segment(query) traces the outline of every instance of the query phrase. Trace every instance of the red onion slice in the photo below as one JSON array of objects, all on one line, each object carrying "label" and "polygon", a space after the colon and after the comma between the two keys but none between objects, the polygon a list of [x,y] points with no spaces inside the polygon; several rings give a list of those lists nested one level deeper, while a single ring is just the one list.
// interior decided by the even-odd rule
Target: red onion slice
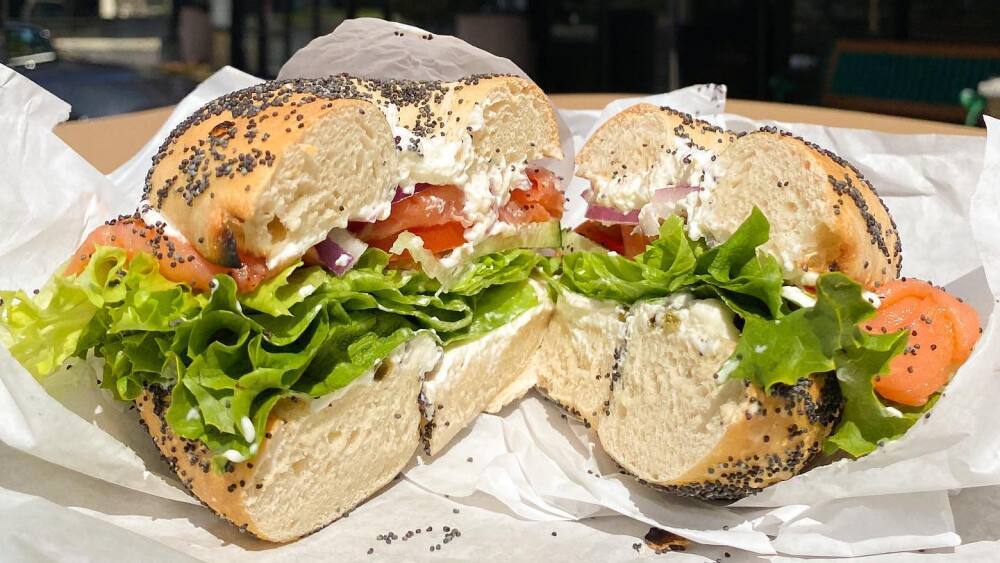
[{"label": "red onion slice", "polygon": [[653,201],[660,204],[677,202],[691,193],[702,190],[702,187],[694,186],[679,185],[655,190],[653,197]]},{"label": "red onion slice", "polygon": [[327,238],[315,246],[320,261],[325,268],[339,276],[343,275],[351,269],[368,245],[354,236],[345,229],[333,229]]},{"label": "red onion slice", "polygon": [[589,204],[585,215],[587,219],[608,223],[638,224],[638,220],[639,210],[632,210],[627,212],[623,212],[613,208]]},{"label": "red onion slice", "polygon": [[393,204],[406,199],[432,186],[431,184],[422,183],[418,183],[414,185],[412,192],[406,193],[402,187],[397,186],[395,195],[392,201]]}]

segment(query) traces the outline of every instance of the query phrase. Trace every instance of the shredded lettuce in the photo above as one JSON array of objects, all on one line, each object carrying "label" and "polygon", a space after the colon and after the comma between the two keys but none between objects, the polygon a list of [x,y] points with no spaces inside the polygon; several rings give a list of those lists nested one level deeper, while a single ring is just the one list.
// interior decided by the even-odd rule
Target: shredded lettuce
[{"label": "shredded lettuce", "polygon": [[195,295],[187,285],[166,280],[158,271],[158,261],[145,253],[128,260],[125,250],[100,246],[83,272],[75,276],[56,276],[34,297],[21,292],[0,292],[0,340],[37,379],[46,376],[72,356],[104,358],[101,386],[121,400],[135,400],[149,384],[171,389],[171,403],[165,419],[177,435],[202,442],[214,453],[213,466],[220,470],[229,460],[253,458],[263,438],[268,415],[279,399],[299,394],[315,398],[340,389],[375,367],[395,349],[422,331],[430,331],[444,347],[473,340],[509,322],[539,302],[528,279],[534,271],[552,271],[547,259],[527,250],[508,250],[486,255],[471,263],[448,292],[437,281],[420,272],[390,269],[386,252],[370,248],[344,276],[337,277],[320,268],[295,264],[263,283],[252,293],[240,295],[232,277],[216,276],[211,293]]}]

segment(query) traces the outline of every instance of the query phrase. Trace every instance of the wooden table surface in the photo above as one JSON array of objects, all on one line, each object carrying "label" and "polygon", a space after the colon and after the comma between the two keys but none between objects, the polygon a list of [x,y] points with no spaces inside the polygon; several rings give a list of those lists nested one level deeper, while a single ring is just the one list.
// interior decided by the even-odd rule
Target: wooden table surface
[{"label": "wooden table surface", "polygon": [[[168,107],[115,116],[61,124],[55,130],[59,136],[103,173],[110,172],[123,163],[147,142],[168,117],[172,108]],[[906,134],[930,134],[985,135],[985,129],[915,119],[828,108],[734,99],[728,99],[725,111],[755,119],[768,119],[787,122],[798,122],[840,127],[868,129],[884,132]],[[631,96],[635,94],[555,94],[550,97],[556,106],[563,109],[600,109],[615,98]]]}]

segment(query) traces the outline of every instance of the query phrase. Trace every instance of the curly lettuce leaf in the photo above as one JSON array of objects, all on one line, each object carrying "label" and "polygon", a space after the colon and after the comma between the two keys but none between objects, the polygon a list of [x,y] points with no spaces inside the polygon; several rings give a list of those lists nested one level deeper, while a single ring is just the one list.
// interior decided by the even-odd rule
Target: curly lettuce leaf
[{"label": "curly lettuce leaf", "polygon": [[536,269],[546,267],[547,259],[536,252],[528,249],[517,249],[489,254],[482,257],[469,266],[465,271],[448,290],[449,293],[465,296],[474,296],[492,286],[517,283],[527,280]]},{"label": "curly lettuce leaf", "polygon": [[841,423],[823,447],[829,452],[842,450],[855,457],[869,453],[881,441],[898,437],[916,421],[920,413],[905,413],[884,403],[874,392],[873,382],[875,377],[888,371],[889,362],[906,347],[907,331],[881,335],[870,335],[858,328],[862,322],[874,316],[876,309],[864,298],[861,286],[839,273],[827,273],[818,278],[816,306],[799,309],[778,319],[747,318],[742,334],[734,352],[720,371],[721,376],[746,379],[768,390],[777,383],[792,385],[800,379],[816,373],[835,371],[845,403]]},{"label": "curly lettuce leaf", "polygon": [[682,219],[677,216],[668,217],[661,226],[658,238],[649,244],[643,253],[630,260],[619,255],[600,252],[573,252],[564,256],[560,282],[564,287],[588,297],[630,304],[638,300],[663,297],[684,289],[706,293],[719,297],[744,317],[774,318],[784,314],[780,293],[783,282],[780,266],[773,257],[758,252],[758,247],[768,240],[769,224],[761,212],[755,207],[751,214],[726,242],[709,250],[702,241],[692,241],[687,237]]},{"label": "curly lettuce leaf", "polygon": [[793,385],[800,379],[815,373],[831,371],[837,368],[836,357],[838,351],[862,346],[864,341],[857,324],[875,315],[875,309],[863,296],[861,287],[839,272],[820,275],[816,288],[816,304],[812,307],[799,309],[778,319],[747,318],[739,341],[727,364],[730,368],[724,375],[747,380],[768,390],[777,383]]},{"label": "curly lettuce leaf", "polygon": [[500,327],[538,303],[528,277],[534,272],[551,270],[547,259],[527,250],[507,250],[484,256],[470,264],[452,292],[444,292],[439,282],[420,272],[388,269],[388,254],[373,248],[364,254],[352,270],[339,278],[320,268],[293,265],[261,284],[253,293],[240,295],[231,276],[217,275],[208,294],[193,294],[186,285],[169,281],[158,273],[158,261],[143,253],[129,259],[124,250],[102,246],[79,276],[57,276],[33,298],[21,292],[6,292],[0,311],[0,334],[11,352],[40,379],[71,357],[92,354],[105,360],[100,385],[121,400],[135,400],[149,384],[171,389],[172,401],[165,418],[178,435],[205,443],[215,455],[213,463],[218,469],[228,461],[252,458],[260,444],[270,410],[280,399],[298,394],[316,397],[338,390],[374,368],[395,349],[422,331],[432,330],[444,346],[470,341]]},{"label": "curly lettuce leaf", "polygon": [[824,450],[830,453],[842,450],[854,457],[860,457],[874,451],[880,442],[897,438],[906,432],[933,404],[934,399],[919,409],[904,409],[886,406],[876,394],[874,388],[874,377],[888,372],[890,360],[904,350],[907,340],[907,333],[903,331],[892,334],[880,335],[862,334],[862,344],[847,349],[839,353],[836,373],[845,401],[842,423],[824,444]]},{"label": "curly lettuce leaf", "polygon": [[[108,334],[114,335],[130,331],[165,332],[199,308],[201,300],[187,288],[171,282],[158,273],[157,263],[151,256],[142,254],[129,261],[125,250],[103,247],[96,250],[86,268],[74,277],[56,275],[32,297],[21,291],[0,291],[0,340],[21,363],[37,378],[47,375],[72,356],[83,356]],[[123,349],[120,361],[129,361]]]},{"label": "curly lettuce leaf", "polygon": [[438,335],[445,347],[476,339],[509,323],[526,311],[538,305],[538,299],[534,287],[526,279],[518,282],[492,286],[470,298],[474,312],[471,322],[463,329]]},{"label": "curly lettuce leaf", "polygon": [[292,315],[290,308],[301,302],[318,289],[326,282],[329,276],[324,270],[318,267],[301,268],[301,262],[285,269],[274,277],[263,282],[251,293],[241,296],[240,301],[245,305],[257,311],[274,317]]},{"label": "curly lettuce leaf", "polygon": [[698,280],[716,289],[720,298],[745,317],[751,316],[777,318],[783,314],[780,291],[784,282],[780,266],[774,257],[756,250],[769,239],[769,223],[759,209],[754,207],[749,216],[725,242],[707,251],[698,258],[694,271]]}]

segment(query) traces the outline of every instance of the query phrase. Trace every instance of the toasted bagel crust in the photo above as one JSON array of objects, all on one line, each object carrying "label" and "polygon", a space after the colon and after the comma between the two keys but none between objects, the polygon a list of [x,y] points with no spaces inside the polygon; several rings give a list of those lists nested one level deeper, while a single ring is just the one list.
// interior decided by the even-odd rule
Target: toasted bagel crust
[{"label": "toasted bagel crust", "polygon": [[790,478],[801,472],[821,450],[821,444],[829,435],[839,416],[842,403],[839,387],[833,374],[822,374],[801,380],[794,386],[776,385],[769,394],[758,387],[747,384],[744,420],[732,424],[714,449],[682,476],[672,481],[652,484],[674,493],[709,500],[735,500],[753,494],[770,485]]},{"label": "toasted bagel crust", "polygon": [[[147,175],[142,207],[157,209],[207,260],[234,268],[248,255],[272,259],[288,244],[307,247],[318,242],[333,228],[346,226],[348,220],[388,206],[395,190],[391,174],[396,165],[391,129],[371,102],[348,98],[350,91],[337,90],[316,81],[271,82],[241,90],[214,100],[177,126],[160,148]],[[299,256],[289,256],[284,262],[294,261]]]},{"label": "toasted bagel crust", "polygon": [[740,137],[721,157],[722,164],[730,173],[722,178],[703,207],[703,221],[718,238],[723,238],[732,232],[754,206],[760,207],[771,223],[771,239],[764,249],[778,255],[788,247],[800,248],[802,252],[784,267],[800,272],[841,271],[867,288],[876,288],[899,275],[902,262],[902,250],[896,227],[885,206],[873,187],[855,167],[833,153],[805,140],[774,128],[765,128]]}]

